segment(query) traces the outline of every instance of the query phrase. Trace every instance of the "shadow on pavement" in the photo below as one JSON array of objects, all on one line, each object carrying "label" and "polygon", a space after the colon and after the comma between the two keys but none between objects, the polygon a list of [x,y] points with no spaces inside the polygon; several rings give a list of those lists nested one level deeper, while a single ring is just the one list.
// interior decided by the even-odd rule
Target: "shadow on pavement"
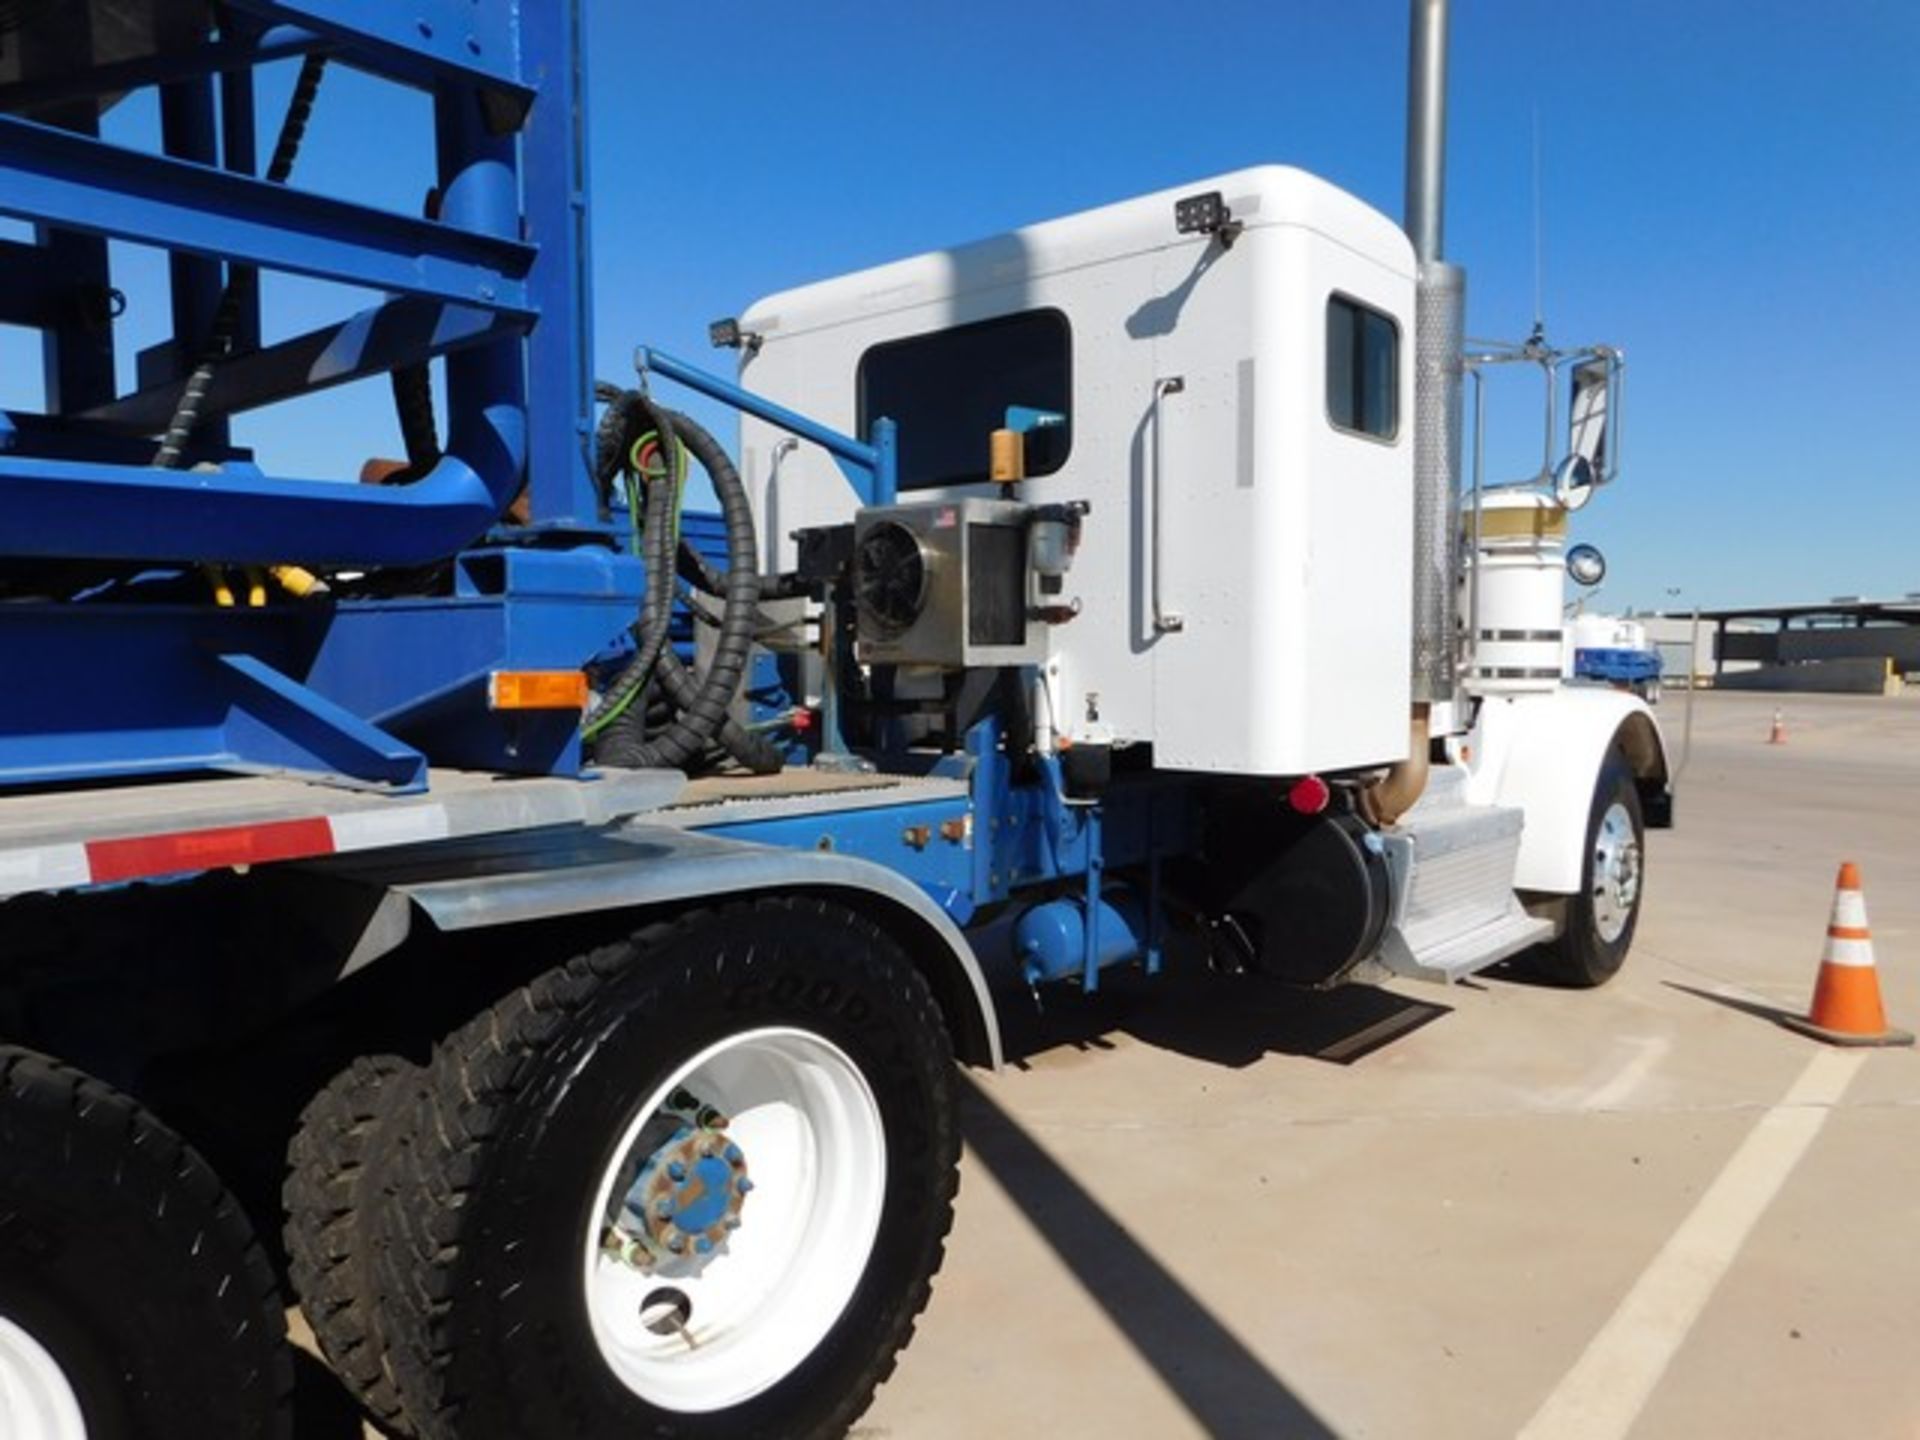
[{"label": "shadow on pavement", "polygon": [[1359,983],[1317,992],[1254,975],[1217,976],[1196,965],[1173,963],[1162,977],[1148,977],[1135,972],[1110,972],[1090,997],[1063,986],[1044,993],[1039,1007],[1025,989],[1003,987],[997,996],[1006,1058],[1015,1067],[1057,1048],[1111,1049],[1110,1035],[1121,1032],[1146,1045],[1232,1068],[1246,1067],[1273,1053],[1347,1065],[1451,1012],[1451,1008]]},{"label": "shadow on pavement", "polygon": [[1695,997],[1778,1025],[1804,1018],[1798,1012],[1759,1001],[1711,991],[1669,980],[1662,980],[1662,984],[1666,987]]},{"label": "shadow on pavement", "polygon": [[1223,1437],[1284,1437],[1288,1440],[1330,1440],[1336,1433],[1170,1273],[1104,1207],[968,1077],[962,1091],[962,1130],[969,1145],[1087,1292],[1207,1434]]}]

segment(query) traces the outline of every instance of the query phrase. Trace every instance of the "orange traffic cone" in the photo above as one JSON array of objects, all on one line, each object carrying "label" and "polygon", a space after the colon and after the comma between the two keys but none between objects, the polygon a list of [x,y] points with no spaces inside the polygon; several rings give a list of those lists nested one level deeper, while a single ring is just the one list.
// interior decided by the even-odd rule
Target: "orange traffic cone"
[{"label": "orange traffic cone", "polygon": [[1781,745],[1786,743],[1787,735],[1784,723],[1783,712],[1777,708],[1773,713],[1772,721],[1767,743],[1771,745]]},{"label": "orange traffic cone", "polygon": [[1831,1043],[1852,1046],[1888,1046],[1913,1044],[1914,1035],[1888,1026],[1876,975],[1870,933],[1857,867],[1846,861],[1840,868],[1822,962],[1808,1016],[1782,1018],[1788,1027]]}]

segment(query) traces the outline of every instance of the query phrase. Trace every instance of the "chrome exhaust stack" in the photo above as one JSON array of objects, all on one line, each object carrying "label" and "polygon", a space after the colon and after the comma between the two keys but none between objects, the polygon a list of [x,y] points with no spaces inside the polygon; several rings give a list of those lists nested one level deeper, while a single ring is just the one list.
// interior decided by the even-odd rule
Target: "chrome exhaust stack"
[{"label": "chrome exhaust stack", "polygon": [[1421,705],[1455,700],[1459,675],[1460,640],[1457,612],[1460,534],[1463,364],[1466,272],[1443,259],[1448,0],[1411,0],[1408,116],[1404,229],[1413,243],[1419,265],[1416,316],[1414,424],[1414,508],[1412,698]]}]

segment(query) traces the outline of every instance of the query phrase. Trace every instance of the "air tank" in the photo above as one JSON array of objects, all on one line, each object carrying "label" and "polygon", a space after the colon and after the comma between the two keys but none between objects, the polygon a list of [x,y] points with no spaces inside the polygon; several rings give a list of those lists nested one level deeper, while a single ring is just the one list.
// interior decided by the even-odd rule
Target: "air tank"
[{"label": "air tank", "polygon": [[1472,513],[1467,514],[1465,543],[1472,551],[1464,578],[1460,609],[1472,625],[1468,685],[1475,693],[1494,694],[1549,690],[1559,683],[1562,671],[1564,572],[1567,511],[1551,495],[1530,490],[1488,492],[1481,497],[1476,547]]}]

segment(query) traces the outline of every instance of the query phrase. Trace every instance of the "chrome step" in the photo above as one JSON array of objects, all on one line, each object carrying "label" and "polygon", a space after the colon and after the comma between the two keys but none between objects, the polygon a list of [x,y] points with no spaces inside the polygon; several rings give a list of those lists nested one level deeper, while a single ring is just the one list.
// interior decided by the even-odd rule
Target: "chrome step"
[{"label": "chrome step", "polygon": [[1512,886],[1525,817],[1519,808],[1470,804],[1466,796],[1466,772],[1457,766],[1436,767],[1419,804],[1382,836],[1397,887],[1390,924],[1376,959],[1394,974],[1449,983],[1553,936],[1554,922],[1530,916],[1519,904]]},{"label": "chrome step", "polygon": [[1552,921],[1529,914],[1515,902],[1511,911],[1486,924],[1445,937],[1417,951],[1409,950],[1399,932],[1391,932],[1378,957],[1395,974],[1447,984],[1470,976],[1535,945],[1552,940],[1556,927]]}]

